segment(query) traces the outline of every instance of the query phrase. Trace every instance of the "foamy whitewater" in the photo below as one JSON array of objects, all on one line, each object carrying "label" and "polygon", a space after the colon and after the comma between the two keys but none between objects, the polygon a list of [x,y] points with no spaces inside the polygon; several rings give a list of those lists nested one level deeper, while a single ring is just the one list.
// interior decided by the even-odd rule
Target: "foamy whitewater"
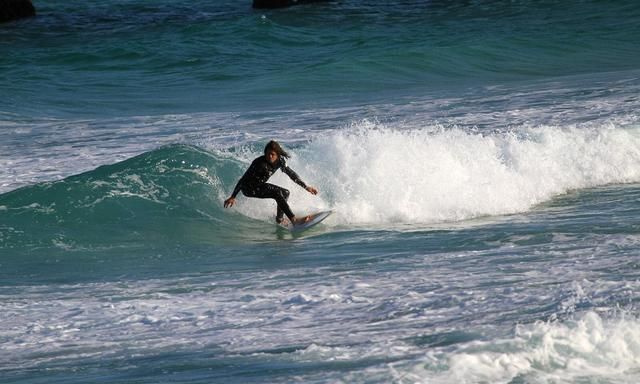
[{"label": "foamy whitewater", "polygon": [[[573,1],[563,2],[397,2],[329,1],[277,10],[252,10],[248,1],[175,2],[91,1],[80,4],[37,2],[39,17],[0,25],[0,383],[387,383],[634,384],[640,382],[640,317],[640,8],[632,2]],[[334,214],[312,230],[296,235],[275,225],[275,202],[239,196],[233,209],[222,207],[240,177],[268,140],[278,139],[292,155],[287,164],[321,193],[313,197],[278,171],[269,181],[292,191],[289,201],[296,215],[331,209]]]}]

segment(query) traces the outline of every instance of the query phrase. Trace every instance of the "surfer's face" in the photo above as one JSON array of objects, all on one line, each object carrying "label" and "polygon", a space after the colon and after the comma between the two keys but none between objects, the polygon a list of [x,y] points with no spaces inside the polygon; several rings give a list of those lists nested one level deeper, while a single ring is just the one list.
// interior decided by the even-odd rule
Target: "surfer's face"
[{"label": "surfer's face", "polygon": [[266,154],[266,158],[269,163],[273,165],[274,164],[276,163],[279,158],[279,155],[274,151],[268,151]]}]

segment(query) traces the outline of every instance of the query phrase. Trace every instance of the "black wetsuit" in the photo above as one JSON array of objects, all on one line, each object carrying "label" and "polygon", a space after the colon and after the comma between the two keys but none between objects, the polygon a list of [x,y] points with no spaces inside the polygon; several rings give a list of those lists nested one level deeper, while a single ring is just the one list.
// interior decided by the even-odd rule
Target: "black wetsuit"
[{"label": "black wetsuit", "polygon": [[287,166],[283,157],[280,157],[277,162],[273,165],[268,162],[265,156],[260,156],[254,160],[248,169],[238,182],[231,196],[234,199],[241,190],[246,197],[267,198],[271,198],[276,200],[278,209],[277,210],[276,221],[281,222],[284,213],[292,221],[294,216],[287,202],[290,192],[286,189],[266,182],[279,168],[295,182],[306,190],[307,186],[292,169]]}]

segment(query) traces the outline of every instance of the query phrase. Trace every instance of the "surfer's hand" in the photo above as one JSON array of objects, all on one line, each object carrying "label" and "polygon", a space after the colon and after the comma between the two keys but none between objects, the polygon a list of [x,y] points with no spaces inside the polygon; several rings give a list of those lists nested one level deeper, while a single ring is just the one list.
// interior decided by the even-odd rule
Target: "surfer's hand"
[{"label": "surfer's hand", "polygon": [[227,208],[232,207],[235,203],[235,198],[231,197],[224,201],[224,207]]},{"label": "surfer's hand", "polygon": [[314,195],[317,195],[318,194],[318,190],[316,188],[309,186],[306,189],[308,192]]}]

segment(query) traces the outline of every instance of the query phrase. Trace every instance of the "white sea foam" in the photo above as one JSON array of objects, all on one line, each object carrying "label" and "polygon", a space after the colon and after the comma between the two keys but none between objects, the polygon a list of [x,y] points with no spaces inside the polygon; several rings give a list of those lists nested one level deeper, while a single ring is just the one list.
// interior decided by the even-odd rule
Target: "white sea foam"
[{"label": "white sea foam", "polygon": [[330,208],[338,212],[328,223],[339,224],[384,223],[431,223],[463,220],[489,215],[501,215],[527,211],[535,205],[572,190],[611,184],[640,182],[640,130],[612,127],[550,127],[523,128],[507,133],[481,133],[455,128],[431,127],[405,130],[366,121],[352,127],[316,136],[306,147],[297,150],[290,164],[307,182],[318,186],[321,192],[319,200],[307,194],[281,175],[273,178],[276,183],[285,185],[295,192],[291,198],[292,205],[303,211]]},{"label": "white sea foam", "polygon": [[[222,355],[261,355],[271,364],[276,358],[284,363],[309,362],[315,363],[340,362],[363,363],[366,368],[340,377],[348,382],[481,383],[507,383],[519,376],[535,383],[571,383],[582,377],[609,383],[633,383],[640,372],[640,321],[631,314],[601,315],[594,311],[575,315],[575,319],[517,325],[514,332],[510,325],[496,337],[485,337],[482,341],[454,342],[442,348],[410,341],[432,333],[443,335],[455,332],[462,316],[472,332],[483,328],[471,319],[484,310],[489,331],[502,328],[493,316],[501,310],[512,311],[505,303],[521,300],[516,297],[485,299],[492,291],[479,292],[483,284],[442,291],[442,270],[436,278],[426,277],[419,266],[413,271],[372,273],[367,277],[348,273],[301,269],[285,272],[265,271],[214,277],[81,284],[57,287],[51,292],[47,286],[21,287],[19,296],[8,292],[0,296],[3,306],[0,345],[6,353],[0,357],[0,372],[130,356],[152,356],[157,353],[219,348]],[[593,293],[607,291],[607,284],[581,287]],[[462,281],[463,272],[453,273],[452,281]]]},{"label": "white sea foam", "polygon": [[470,343],[453,351],[436,350],[428,352],[426,359],[409,371],[394,368],[395,376],[418,383],[508,383],[519,376],[524,382],[541,383],[573,383],[582,380],[612,383],[629,383],[636,382],[640,368],[640,322],[636,317],[628,318],[622,316],[611,319],[604,318],[594,312],[588,312],[575,320],[560,322],[538,322],[534,324],[517,326],[514,338]]}]

